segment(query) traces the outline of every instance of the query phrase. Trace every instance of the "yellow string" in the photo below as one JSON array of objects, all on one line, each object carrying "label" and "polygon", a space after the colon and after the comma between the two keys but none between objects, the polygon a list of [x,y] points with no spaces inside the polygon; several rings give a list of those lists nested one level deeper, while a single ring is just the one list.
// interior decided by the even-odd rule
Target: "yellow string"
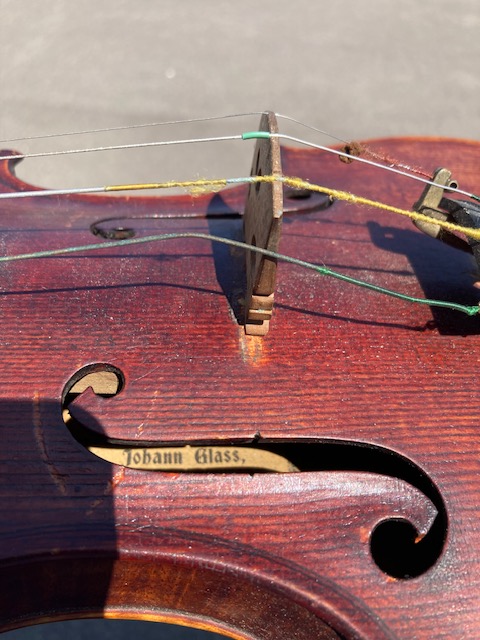
[{"label": "yellow string", "polygon": [[[480,229],[476,229],[467,227],[446,221],[434,219],[427,215],[417,212],[404,209],[355,195],[348,192],[332,189],[318,185],[313,184],[298,178],[285,177],[282,181],[293,188],[302,189],[307,189],[324,193],[336,199],[359,205],[369,206],[408,217],[413,220],[417,221],[421,221],[437,225],[449,231],[462,233],[471,238],[476,240],[480,240]],[[270,178],[275,176],[260,176],[260,182],[265,178]],[[265,180],[272,183],[275,180]]]},{"label": "yellow string", "polygon": [[[425,214],[400,208],[353,194],[345,191],[334,189],[308,182],[300,178],[277,175],[265,175],[263,176],[252,176],[248,181],[256,183],[269,183],[280,182],[294,189],[307,190],[323,193],[335,199],[353,204],[375,208],[408,217],[413,220],[437,225],[450,232],[462,233],[468,237],[480,241],[480,229],[465,227],[448,221],[433,219]],[[236,181],[227,179],[199,179],[187,181],[171,181],[160,183],[154,183],[131,185],[114,185],[105,187],[105,191],[114,191],[148,189],[184,188],[190,190],[194,196],[212,189],[216,191]]]},{"label": "yellow string", "polygon": [[212,191],[226,187],[228,183],[228,179],[197,179],[199,180],[181,181],[170,181],[159,183],[126,184],[124,185],[114,185],[106,186],[104,190],[106,192],[157,189],[184,188],[194,192]]}]

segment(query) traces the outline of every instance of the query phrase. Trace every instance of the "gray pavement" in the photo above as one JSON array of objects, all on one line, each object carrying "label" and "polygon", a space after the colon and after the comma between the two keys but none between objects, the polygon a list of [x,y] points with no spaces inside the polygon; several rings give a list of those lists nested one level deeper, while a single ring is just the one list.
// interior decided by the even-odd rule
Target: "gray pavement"
[{"label": "gray pavement", "polygon": [[[480,127],[480,5],[477,0],[395,0],[337,0],[259,1],[105,0],[0,0],[0,139],[6,139],[65,131],[272,109],[295,117],[346,139],[398,135],[419,135],[478,138]],[[209,146],[193,149],[95,154],[88,157],[24,162],[19,175],[42,186],[72,186],[225,174],[249,165],[249,148]],[[135,636],[191,640],[214,636],[161,625],[85,621],[14,632],[10,638],[68,638]],[[209,123],[173,127],[166,133],[153,129],[44,141],[18,141],[1,144],[23,151],[148,141],[153,136],[191,137],[244,128],[242,123]]]}]

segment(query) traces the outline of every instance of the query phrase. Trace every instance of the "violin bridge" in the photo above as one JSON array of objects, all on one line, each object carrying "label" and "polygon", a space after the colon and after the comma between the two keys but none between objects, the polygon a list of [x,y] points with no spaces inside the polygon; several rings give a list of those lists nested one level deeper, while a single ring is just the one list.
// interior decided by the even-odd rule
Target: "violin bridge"
[{"label": "violin bridge", "polygon": [[[283,187],[281,182],[250,183],[244,215],[244,240],[248,244],[277,252],[280,239],[283,213]],[[245,332],[249,335],[264,336],[268,331],[273,309],[276,278],[277,261],[255,252],[247,252],[246,265],[247,287],[245,301]],[[257,139],[251,173],[251,176],[282,175],[279,139],[275,138]],[[262,115],[259,130],[278,134],[277,120],[274,113],[269,112]]]}]

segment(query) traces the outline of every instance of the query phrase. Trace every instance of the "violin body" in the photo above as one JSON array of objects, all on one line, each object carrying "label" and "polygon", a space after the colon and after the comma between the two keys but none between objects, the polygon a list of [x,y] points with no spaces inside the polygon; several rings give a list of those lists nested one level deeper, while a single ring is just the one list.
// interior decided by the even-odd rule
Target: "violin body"
[{"label": "violin body", "polygon": [[[99,251],[2,263],[0,302],[2,358],[0,377],[1,498],[0,551],[0,628],[4,630],[39,622],[77,617],[106,617],[169,621],[222,632],[235,638],[270,640],[440,638],[480,636],[480,476],[477,408],[480,319],[386,297],[288,264],[279,264],[273,316],[267,336],[246,335],[241,322],[245,252],[199,239],[178,239],[165,242],[105,248]],[[364,207],[286,194],[281,253],[318,263],[413,296],[477,302],[472,258],[421,234],[408,220]],[[100,219],[125,216],[137,236],[191,230],[242,239],[242,211],[246,188],[237,187],[214,194],[148,197],[68,196],[1,202],[3,256],[96,242],[89,225]],[[421,186],[315,150],[282,149],[283,173],[408,208],[417,200]],[[432,171],[439,165],[448,167],[464,188],[479,192],[479,144],[430,139],[388,139],[372,142],[372,147]],[[220,456],[221,472],[149,471],[111,463],[92,454],[85,444],[86,433],[95,446],[110,446],[148,461],[151,446],[195,446],[197,459]],[[243,446],[270,449],[295,462],[293,473],[229,471],[229,461],[242,455]],[[67,398],[84,373],[116,375],[120,389],[108,394],[87,388],[70,402],[71,423],[65,420]],[[15,176],[12,162],[1,163],[1,191],[31,189]]]}]

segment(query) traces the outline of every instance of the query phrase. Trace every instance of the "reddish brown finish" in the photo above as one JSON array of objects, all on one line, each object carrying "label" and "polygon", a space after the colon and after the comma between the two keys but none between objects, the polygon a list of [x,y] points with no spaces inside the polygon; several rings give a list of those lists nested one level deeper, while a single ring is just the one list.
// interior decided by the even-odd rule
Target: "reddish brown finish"
[{"label": "reddish brown finish", "polygon": [[[280,640],[324,638],[452,638],[480,636],[480,578],[479,445],[477,411],[480,320],[391,299],[282,264],[279,269],[276,305],[269,333],[264,339],[245,335],[228,308],[242,295],[237,252],[199,240],[182,240],[1,265],[0,508],[0,625],[3,630],[46,619],[98,615],[176,620],[223,630],[235,637]],[[281,251],[411,294],[476,303],[470,258],[420,234],[406,219],[338,202],[325,211],[292,215],[284,225]],[[61,400],[65,385],[78,369],[94,363],[107,363],[123,371],[126,386],[118,396],[107,400],[86,392],[71,409],[100,434],[133,442],[280,441],[353,442],[348,459],[319,453],[316,471],[279,475],[156,474],[115,467],[90,455],[72,436],[61,419]],[[215,196],[136,199],[82,197],[5,201],[1,204],[1,252],[11,254],[99,241],[88,231],[91,222],[108,216],[219,210],[225,205],[238,208],[239,189]],[[285,151],[283,172],[409,208],[422,190],[415,183],[310,151]],[[446,520],[444,549],[432,559],[433,566],[413,579],[395,579],[378,568],[370,553],[370,539],[377,524],[387,519],[408,519],[422,538],[429,531],[437,513]],[[401,139],[377,141],[374,148],[431,171],[440,164],[449,168],[462,187],[479,191],[480,145],[455,141]],[[241,220],[172,219],[131,223],[140,234],[196,229],[239,238]],[[2,190],[27,189],[2,164]]]}]

